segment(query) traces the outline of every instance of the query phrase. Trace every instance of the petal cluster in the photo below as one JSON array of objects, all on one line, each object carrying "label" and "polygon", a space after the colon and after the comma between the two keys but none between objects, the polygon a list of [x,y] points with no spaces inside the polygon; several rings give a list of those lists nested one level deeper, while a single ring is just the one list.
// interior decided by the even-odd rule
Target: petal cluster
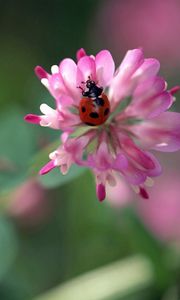
[{"label": "petal cluster", "polygon": [[[45,104],[40,105],[41,115],[30,114],[25,117],[26,121],[59,130],[63,131],[59,148],[49,155],[50,161],[41,169],[40,174],[45,174],[57,166],[63,174],[67,173],[72,164],[76,163],[80,167],[89,167],[95,175],[97,197],[101,202],[106,196],[106,184],[115,185],[117,174],[127,180],[134,190],[144,198],[148,198],[146,187],[150,178],[161,175],[161,166],[150,150],[167,151],[172,152],[180,149],[180,113],[167,112],[175,100],[174,94],[179,90],[179,86],[168,91],[166,81],[158,75],[160,64],[155,58],[144,58],[142,49],[136,49],[128,51],[119,67],[115,70],[115,64],[109,51],[105,50],[100,51],[96,56],[86,54],[85,49],[80,49],[77,53],[77,63],[68,58],[63,60],[59,66],[52,66],[50,74],[38,65],[35,69],[36,74],[55,100],[55,107],[51,108]],[[82,122],[79,113],[79,108],[82,97],[82,93],[86,88],[86,83],[89,78],[98,86],[102,88],[110,103],[110,113],[106,122],[98,126],[90,126]]]}]

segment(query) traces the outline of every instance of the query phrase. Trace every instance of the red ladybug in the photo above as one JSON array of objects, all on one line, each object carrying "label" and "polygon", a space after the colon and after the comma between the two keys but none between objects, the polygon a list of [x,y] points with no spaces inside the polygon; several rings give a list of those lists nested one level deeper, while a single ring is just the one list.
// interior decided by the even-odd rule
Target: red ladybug
[{"label": "red ladybug", "polygon": [[85,83],[86,83],[87,91],[85,91],[80,87],[82,90],[82,94],[83,98],[81,99],[79,107],[79,111],[80,119],[86,124],[90,126],[97,126],[103,124],[107,119],[109,115],[110,111],[110,104],[108,98],[103,92],[103,88],[97,86],[95,82],[89,78]]}]

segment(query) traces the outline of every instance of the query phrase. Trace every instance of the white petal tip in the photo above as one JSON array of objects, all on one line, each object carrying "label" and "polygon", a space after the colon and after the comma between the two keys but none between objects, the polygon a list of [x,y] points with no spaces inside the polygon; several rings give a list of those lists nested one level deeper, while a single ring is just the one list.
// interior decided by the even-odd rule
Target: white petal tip
[{"label": "white petal tip", "polygon": [[56,74],[59,73],[59,67],[57,65],[53,65],[51,68],[51,70],[52,74]]},{"label": "white petal tip", "polygon": [[42,77],[41,82],[44,86],[48,88],[49,87],[49,83],[47,78],[43,78]]}]

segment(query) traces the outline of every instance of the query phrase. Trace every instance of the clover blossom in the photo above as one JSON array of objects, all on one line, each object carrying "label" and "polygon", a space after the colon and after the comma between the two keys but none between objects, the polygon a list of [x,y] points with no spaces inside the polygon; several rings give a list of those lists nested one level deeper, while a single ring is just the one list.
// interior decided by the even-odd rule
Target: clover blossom
[{"label": "clover blossom", "polygon": [[[159,162],[149,150],[156,150],[166,152],[172,152],[180,149],[180,113],[167,111],[175,100],[174,95],[180,88],[177,86],[168,91],[166,81],[157,75],[160,67],[158,60],[151,58],[145,59],[142,49],[129,50],[116,71],[113,59],[109,51],[105,50],[100,51],[96,56],[86,54],[83,48],[77,52],[77,65],[71,58],[64,59],[59,66],[52,66],[50,74],[38,65],[35,69],[36,74],[55,100],[55,109],[43,103],[40,107],[42,115],[29,114],[25,117],[25,121],[63,131],[61,138],[61,146],[49,155],[50,161],[39,171],[42,176],[57,166],[63,174],[67,173],[72,164],[90,168],[95,175],[97,196],[100,201],[104,200],[106,196],[106,184],[115,185],[117,174],[125,179],[136,192],[144,198],[148,198],[146,187],[153,177],[159,176],[162,170]],[[80,116],[81,102],[83,95],[88,95],[87,83],[90,79],[95,86],[102,89],[102,94],[109,98],[110,112],[107,119],[101,125],[93,126],[87,125]],[[96,118],[100,117],[98,105],[91,105],[96,111]],[[93,102],[98,99],[87,97],[87,101]]]}]

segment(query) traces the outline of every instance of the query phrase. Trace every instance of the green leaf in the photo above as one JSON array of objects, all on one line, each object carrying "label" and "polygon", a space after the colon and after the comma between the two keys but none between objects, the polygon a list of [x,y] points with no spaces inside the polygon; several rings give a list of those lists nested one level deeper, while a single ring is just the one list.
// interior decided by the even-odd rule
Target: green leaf
[{"label": "green leaf", "polygon": [[14,109],[9,110],[1,116],[0,131],[1,140],[0,155],[2,157],[6,157],[16,166],[20,168],[24,167],[24,162],[28,163],[27,162],[34,151],[35,145],[32,144],[33,134],[32,128],[29,128],[28,124],[23,121],[24,113],[17,107],[12,108]]},{"label": "green leaf", "polygon": [[1,145],[0,150],[0,184],[1,192],[9,189],[14,187],[18,184],[23,181],[26,176],[28,163],[29,160],[32,156],[35,150],[35,142],[33,145],[34,134],[32,128],[29,128],[23,119],[24,114],[21,109],[17,107],[13,107],[6,112],[1,114],[0,127]]},{"label": "green leaf", "polygon": [[6,273],[8,271],[15,259],[17,254],[18,245],[17,244],[17,240],[14,228],[12,224],[5,218],[1,216],[0,221],[0,281]]},{"label": "green leaf", "polygon": [[66,175],[62,175],[59,169],[60,168],[57,168],[53,170],[49,173],[38,178],[42,185],[48,188],[54,188],[65,184],[69,182],[77,177],[81,175],[85,172],[86,168],[80,167],[76,165],[73,165],[70,169],[68,173]]}]

